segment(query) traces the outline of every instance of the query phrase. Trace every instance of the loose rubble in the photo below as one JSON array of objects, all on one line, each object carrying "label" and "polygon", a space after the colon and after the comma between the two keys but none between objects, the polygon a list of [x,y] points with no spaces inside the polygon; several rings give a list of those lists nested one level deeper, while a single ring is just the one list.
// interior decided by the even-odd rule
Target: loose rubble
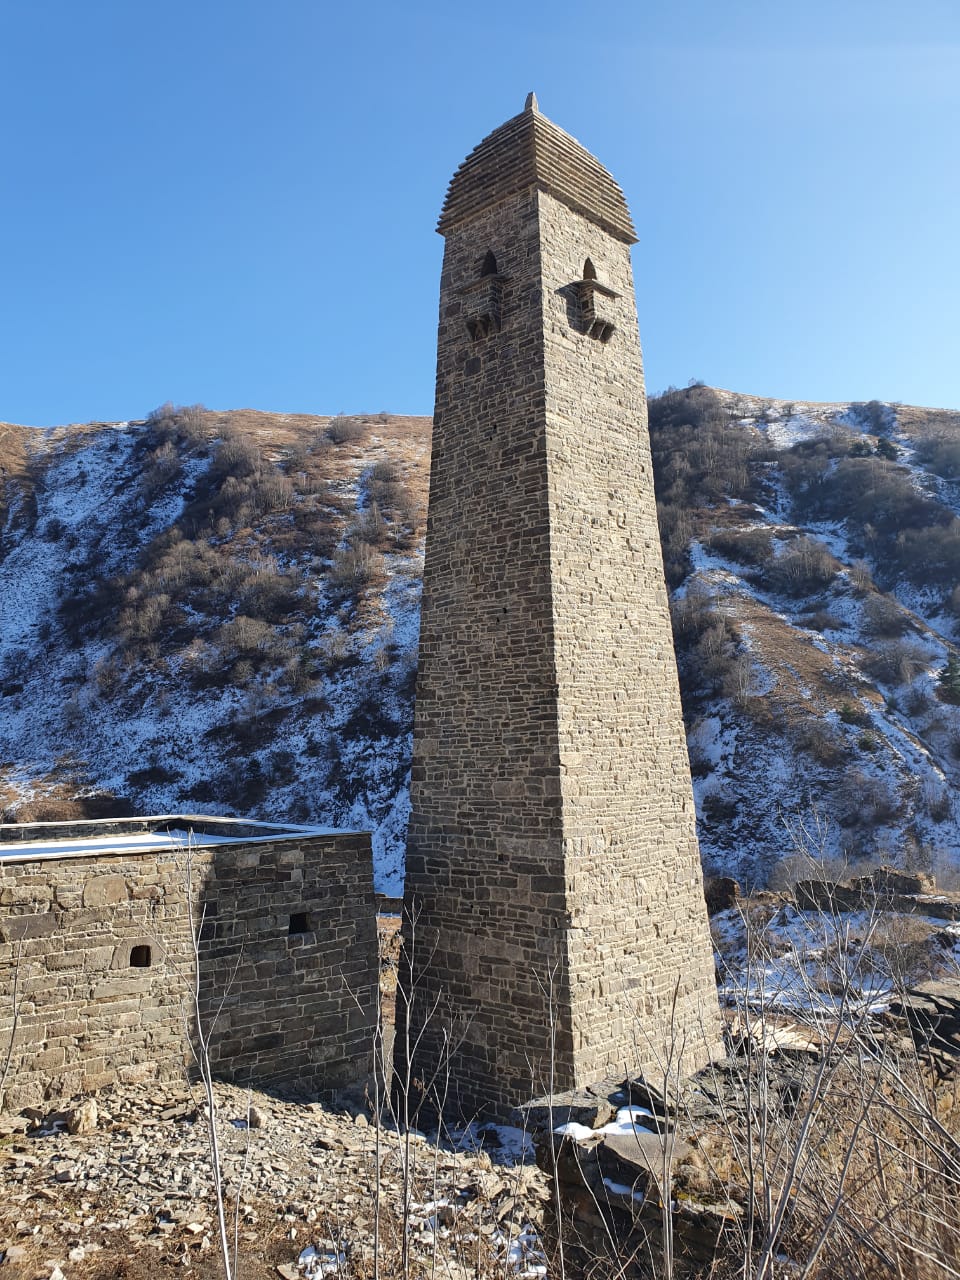
[{"label": "loose rubble", "polygon": [[[299,1280],[333,1274],[361,1277],[372,1273],[376,1245],[375,1210],[379,1204],[381,1258],[397,1257],[405,1230],[416,1273],[440,1258],[444,1274],[457,1280],[481,1275],[484,1262],[499,1262],[499,1273],[526,1279],[547,1274],[538,1236],[550,1184],[531,1161],[518,1162],[522,1142],[501,1130],[471,1128],[452,1136],[468,1149],[415,1132],[402,1135],[388,1121],[377,1125],[367,1105],[337,1108],[219,1084],[214,1089],[230,1234],[236,1230],[244,1280],[278,1276]],[[0,1280],[114,1280],[114,1276],[155,1278],[169,1271],[218,1276],[219,1236],[205,1111],[200,1091],[155,1085],[120,1087],[49,1110],[0,1117]]]}]

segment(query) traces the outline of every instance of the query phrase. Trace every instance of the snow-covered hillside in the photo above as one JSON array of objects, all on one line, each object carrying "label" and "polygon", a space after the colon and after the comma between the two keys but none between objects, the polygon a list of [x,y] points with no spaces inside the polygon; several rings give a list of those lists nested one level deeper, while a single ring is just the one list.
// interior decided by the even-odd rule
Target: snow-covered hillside
[{"label": "snow-covered hillside", "polygon": [[[379,890],[394,895],[401,888],[429,448],[429,420],[378,415],[349,419],[166,408],[144,421],[38,430],[0,426],[0,796],[8,819],[69,817],[72,813],[201,811],[373,829]],[[651,404],[651,436],[705,866],[755,885],[777,878],[797,856],[932,865],[942,876],[960,862],[956,788],[960,775],[960,711],[946,679],[960,611],[960,415],[891,405],[796,405],[697,387],[665,394]]]},{"label": "snow-covered hillside", "polygon": [[[179,432],[175,414],[149,421],[32,433],[24,468],[11,479],[0,566],[0,780],[19,820],[76,813],[75,798],[106,791],[139,812],[201,811],[319,822],[373,830],[379,890],[400,892],[419,608],[422,524],[429,443],[428,421],[386,418],[342,423],[328,419],[285,419],[268,415],[199,415],[194,431]],[[378,471],[390,476],[397,511],[372,503],[370,477]],[[119,807],[109,799],[95,811]]]},{"label": "snow-covered hillside", "polygon": [[[813,859],[834,865],[879,861],[923,866],[950,880],[960,862],[960,837],[955,800],[960,773],[960,710],[940,680],[955,649],[960,598],[960,493],[949,472],[955,446],[960,463],[960,414],[888,406],[788,404],[696,387],[668,394],[652,405],[651,419],[661,516],[667,540],[679,500],[685,503],[682,544],[673,557],[673,605],[703,854],[708,868],[760,886]],[[691,473],[670,484],[678,442]]]}]

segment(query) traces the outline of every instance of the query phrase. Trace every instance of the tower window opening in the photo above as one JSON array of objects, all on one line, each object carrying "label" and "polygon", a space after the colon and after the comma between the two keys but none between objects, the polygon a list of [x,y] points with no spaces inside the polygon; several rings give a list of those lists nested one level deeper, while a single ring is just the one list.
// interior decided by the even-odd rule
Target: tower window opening
[{"label": "tower window opening", "polygon": [[583,280],[597,280],[597,275],[596,268],[589,257],[584,261],[583,274]]},{"label": "tower window opening", "polygon": [[303,935],[310,932],[308,917],[307,913],[303,912],[291,913],[289,920],[288,933],[289,936]]},{"label": "tower window opening", "polygon": [[481,277],[498,274],[497,261],[492,251],[488,250],[484,258],[481,269]]},{"label": "tower window opening", "polygon": [[138,944],[131,947],[129,962],[130,967],[143,968],[151,967],[152,961],[152,950],[149,944]]}]

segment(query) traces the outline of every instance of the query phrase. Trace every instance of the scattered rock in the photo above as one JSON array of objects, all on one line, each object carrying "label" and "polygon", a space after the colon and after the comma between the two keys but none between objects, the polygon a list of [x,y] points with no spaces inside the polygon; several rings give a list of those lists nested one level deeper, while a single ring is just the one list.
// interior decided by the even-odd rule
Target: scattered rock
[{"label": "scattered rock", "polygon": [[718,876],[705,879],[704,890],[708,915],[712,917],[720,912],[736,906],[740,898],[740,887],[737,881],[731,877]]},{"label": "scattered rock", "polygon": [[64,1113],[64,1118],[67,1130],[71,1135],[83,1135],[92,1133],[96,1130],[98,1121],[98,1109],[97,1102],[92,1098],[86,1098],[76,1107],[71,1109]]},{"label": "scattered rock", "polygon": [[628,1100],[619,1081],[608,1081],[542,1098],[535,1099],[514,1110],[514,1122],[526,1132],[533,1133],[572,1122],[598,1129],[614,1118],[616,1111]]},{"label": "scattered rock", "polygon": [[654,1115],[663,1119],[670,1119],[676,1114],[676,1099],[671,1090],[665,1093],[663,1085],[658,1085],[641,1075],[627,1080],[622,1084],[622,1091],[627,1097],[630,1103],[650,1110]]},{"label": "scattered rock", "polygon": [[[344,1257],[348,1270],[372,1255],[374,1244],[372,1207],[378,1187],[387,1215],[403,1204],[403,1160],[408,1140],[417,1151],[418,1197],[425,1207],[417,1233],[420,1260],[427,1267],[434,1247],[447,1275],[458,1278],[456,1251],[464,1232],[483,1235],[492,1245],[539,1219],[548,1191],[540,1170],[507,1168],[510,1152],[459,1151],[382,1126],[375,1143],[369,1112],[354,1113],[360,1101],[342,1100],[340,1111],[254,1090],[248,1126],[259,1130],[257,1138],[229,1121],[247,1115],[251,1091],[223,1083],[215,1085],[221,1160],[228,1200],[240,1199],[240,1250],[252,1260],[267,1247],[293,1251],[305,1241],[316,1240],[321,1253]],[[211,1184],[209,1138],[197,1101],[186,1089],[130,1080],[98,1093],[98,1120],[91,1124],[90,1099],[64,1099],[54,1117],[49,1112],[19,1117],[32,1133],[5,1143],[0,1154],[4,1189],[0,1201],[0,1240],[22,1238],[14,1247],[28,1264],[47,1249],[70,1280],[89,1269],[95,1252],[98,1274],[111,1274],[113,1262],[138,1254],[196,1268],[200,1254],[215,1247],[211,1232]],[[311,1273],[292,1258],[277,1267],[277,1275],[303,1280]],[[87,1117],[71,1132],[67,1116]],[[14,1268],[0,1266],[0,1280],[17,1273]],[[432,1233],[434,1245],[424,1243],[424,1231]]]}]

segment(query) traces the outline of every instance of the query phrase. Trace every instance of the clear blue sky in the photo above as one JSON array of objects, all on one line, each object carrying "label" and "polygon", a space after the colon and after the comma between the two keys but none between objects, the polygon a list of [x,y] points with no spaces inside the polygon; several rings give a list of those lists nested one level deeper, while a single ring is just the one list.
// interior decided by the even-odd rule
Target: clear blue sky
[{"label": "clear blue sky", "polygon": [[323,0],[0,0],[0,419],[37,424],[140,416],[162,401],[307,412],[431,412],[440,240],[433,230],[448,179],[464,155],[536,90],[541,109],[598,155],[624,187],[641,238],[635,253],[641,332],[651,389],[697,377],[717,385],[793,399],[884,399],[960,408],[960,4],[953,0],[581,0],[331,4]]}]

